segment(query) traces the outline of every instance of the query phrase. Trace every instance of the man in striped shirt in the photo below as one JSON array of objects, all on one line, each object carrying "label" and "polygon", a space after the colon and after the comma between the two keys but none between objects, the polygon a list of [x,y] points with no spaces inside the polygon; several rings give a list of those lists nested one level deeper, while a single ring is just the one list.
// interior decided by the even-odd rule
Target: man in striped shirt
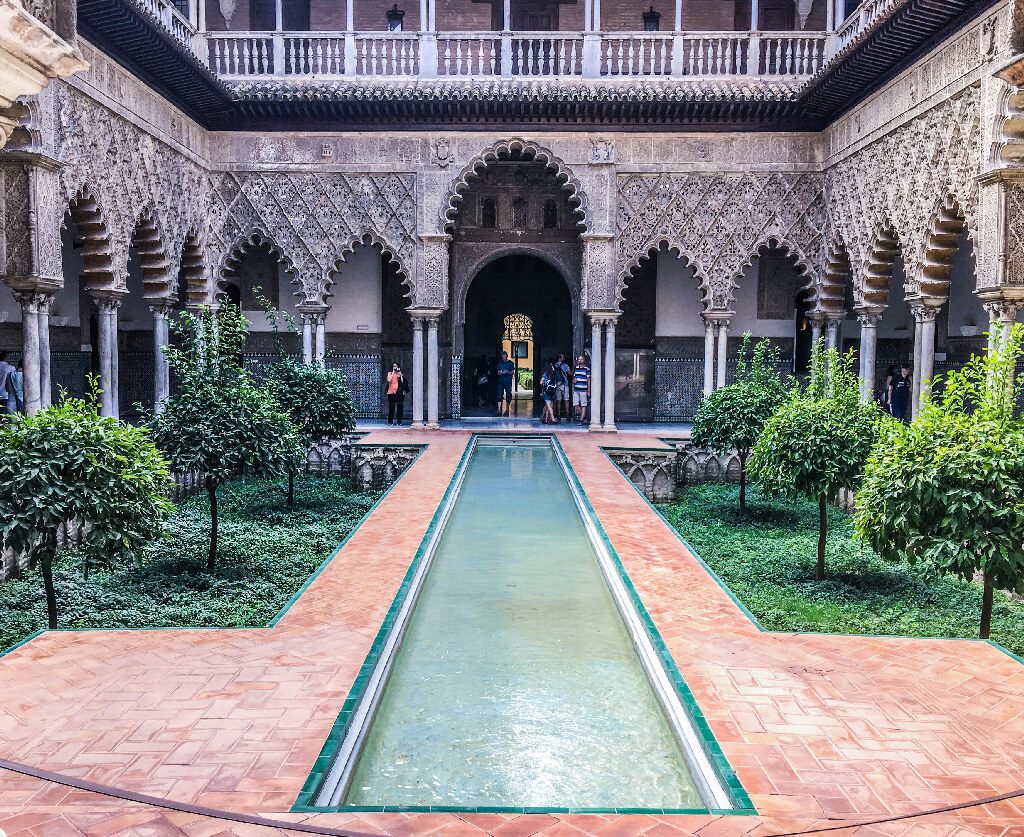
[{"label": "man in striped shirt", "polygon": [[585,423],[590,393],[590,384],[591,372],[587,364],[586,357],[581,354],[577,359],[573,372],[573,405],[577,421]]}]

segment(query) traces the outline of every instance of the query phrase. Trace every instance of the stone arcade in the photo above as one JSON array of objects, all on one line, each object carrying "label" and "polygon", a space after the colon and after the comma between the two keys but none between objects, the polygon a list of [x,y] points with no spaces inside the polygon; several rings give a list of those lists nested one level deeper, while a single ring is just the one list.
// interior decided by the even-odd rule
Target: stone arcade
[{"label": "stone arcade", "polygon": [[288,350],[344,367],[363,418],[382,415],[382,368],[396,359],[411,371],[413,423],[429,426],[474,410],[475,358],[500,351],[502,318],[522,314],[532,322],[535,366],[557,352],[589,352],[595,372],[591,430],[613,430],[622,420],[687,421],[703,393],[728,381],[743,332],[777,340],[789,370],[805,369],[814,339],[857,350],[867,398],[880,393],[882,369],[909,361],[918,394],[933,373],[959,364],[983,346],[989,323],[1014,321],[1024,299],[1024,189],[1018,108],[1023,15],[1015,3],[866,1],[854,10],[827,2],[677,2],[660,18],[671,31],[644,30],[646,5],[618,1],[404,4],[403,31],[384,32],[384,12],[360,0],[331,4],[82,0],[77,12],[62,0],[31,8],[44,21],[59,20],[75,50],[59,75],[89,65],[4,111],[13,131],[0,159],[3,222],[0,249],[0,347],[25,360],[27,409],[46,406],[60,388],[81,393],[87,372],[100,376],[104,413],[131,417],[136,403],[158,405],[169,389],[160,347],[168,340],[167,317],[232,298],[254,321],[249,363],[265,362],[274,346],[259,309],[264,296],[302,324]]}]

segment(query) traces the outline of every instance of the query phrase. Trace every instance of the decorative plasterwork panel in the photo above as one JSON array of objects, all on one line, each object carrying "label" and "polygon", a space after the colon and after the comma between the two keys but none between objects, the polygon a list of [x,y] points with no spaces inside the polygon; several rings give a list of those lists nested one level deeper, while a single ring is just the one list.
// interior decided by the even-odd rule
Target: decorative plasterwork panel
[{"label": "decorative plasterwork panel", "polygon": [[127,288],[128,251],[137,219],[147,207],[151,210],[168,257],[169,282],[176,278],[186,234],[190,229],[203,230],[208,213],[209,178],[205,170],[171,148],[66,84],[54,83],[49,89],[53,91],[52,117],[56,139],[56,154],[64,164],[60,178],[64,207],[86,188],[96,198],[108,236],[112,267],[109,281],[114,288]]},{"label": "decorative plasterwork panel", "polygon": [[981,152],[979,108],[980,88],[976,85],[945,101],[826,171],[825,180],[832,228],[840,233],[849,250],[854,273],[856,299],[860,300],[874,242],[882,230],[892,230],[898,239],[910,289],[914,293],[932,220],[951,196],[958,203],[979,259],[979,286],[995,279],[994,261],[999,242],[978,240],[978,188],[975,178],[979,171]]},{"label": "decorative plasterwork panel", "polygon": [[728,309],[740,274],[762,246],[770,242],[782,243],[813,282],[824,272],[826,215],[821,175],[802,173],[754,173],[720,174],[693,173],[620,176],[618,190],[617,295],[620,299],[628,275],[650,251],[663,244],[678,251],[693,267],[709,307]]},{"label": "decorative plasterwork panel", "polygon": [[307,300],[314,301],[329,292],[332,273],[338,268],[338,261],[363,241],[378,245],[398,263],[402,275],[411,281],[415,249],[415,176],[406,174],[279,173],[245,172],[216,174],[211,213],[214,221],[211,233],[209,261],[218,277],[233,250],[257,232],[278,247],[299,280]]}]

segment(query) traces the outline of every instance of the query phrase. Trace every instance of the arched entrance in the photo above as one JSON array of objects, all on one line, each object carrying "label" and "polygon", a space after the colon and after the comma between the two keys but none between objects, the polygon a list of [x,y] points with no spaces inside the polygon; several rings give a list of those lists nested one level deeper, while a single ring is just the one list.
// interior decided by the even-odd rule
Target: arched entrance
[{"label": "arched entrance", "polygon": [[472,280],[466,294],[463,342],[465,354],[463,397],[463,415],[493,415],[497,410],[497,385],[493,372],[501,351],[506,350],[518,368],[518,387],[512,411],[523,417],[539,414],[538,381],[547,363],[560,353],[570,359],[573,348],[573,310],[569,289],[559,271],[546,261],[536,256],[516,254],[501,257],[485,265]]}]

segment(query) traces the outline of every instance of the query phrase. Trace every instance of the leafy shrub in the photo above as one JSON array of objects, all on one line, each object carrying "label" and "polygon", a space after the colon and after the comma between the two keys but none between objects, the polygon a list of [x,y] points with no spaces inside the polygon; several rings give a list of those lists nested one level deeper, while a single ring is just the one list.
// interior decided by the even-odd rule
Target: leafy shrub
[{"label": "leafy shrub", "polygon": [[[280,483],[260,480],[243,480],[228,483],[221,488],[221,551],[226,560],[212,573],[205,568],[210,509],[205,494],[187,499],[168,522],[168,538],[149,544],[137,564],[110,568],[82,579],[81,554],[69,553],[55,563],[55,579],[62,592],[63,626],[74,628],[209,627],[248,627],[265,625],[358,523],[376,497],[352,491],[345,481],[311,477],[297,479],[297,504],[287,508]],[[46,625],[46,613],[40,597],[41,576],[36,569],[0,586],[0,650]]]},{"label": "leafy shrub", "polygon": [[[830,572],[828,580],[815,580],[813,566],[806,558],[813,548],[817,505],[803,498],[783,499],[752,492],[746,516],[739,517],[735,503],[738,489],[735,485],[707,484],[681,488],[677,502],[659,507],[666,517],[768,630],[901,635],[928,637],[970,636],[976,632],[977,616],[983,594],[981,585],[949,577],[935,577],[912,565],[887,561],[854,538],[852,518],[833,506],[828,509],[829,522],[826,549]],[[997,591],[993,608],[992,637],[1017,654],[1024,654],[1024,605]]]}]

